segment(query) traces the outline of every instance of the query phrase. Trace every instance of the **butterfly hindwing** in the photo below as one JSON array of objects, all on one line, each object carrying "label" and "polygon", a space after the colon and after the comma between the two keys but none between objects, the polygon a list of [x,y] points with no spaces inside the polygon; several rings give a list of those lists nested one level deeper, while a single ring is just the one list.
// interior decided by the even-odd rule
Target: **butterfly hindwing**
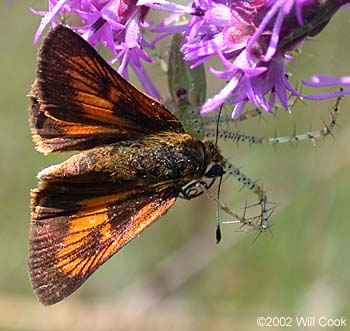
[{"label": "butterfly hindwing", "polygon": [[85,40],[69,29],[63,26],[59,26],[49,32],[48,36],[44,40],[39,55],[36,81],[34,82],[30,95],[32,103],[31,111],[31,121],[33,137],[39,151],[47,154],[58,151],[83,150],[100,145],[112,143],[123,140],[129,140],[152,133],[163,131],[184,132],[181,124],[161,103],[139,91],[111,68],[95,50]]},{"label": "butterfly hindwing", "polygon": [[[145,193],[141,187],[130,188],[103,195],[102,191],[93,197],[83,191],[81,195],[75,190],[63,183],[43,183],[42,186],[32,192],[32,218],[30,236],[29,272],[34,290],[42,303],[47,305],[56,303],[75,291],[94,271],[127,243],[164,214],[174,203],[179,191],[174,185],[158,185]],[[56,204],[60,195],[63,200],[62,204]]]}]

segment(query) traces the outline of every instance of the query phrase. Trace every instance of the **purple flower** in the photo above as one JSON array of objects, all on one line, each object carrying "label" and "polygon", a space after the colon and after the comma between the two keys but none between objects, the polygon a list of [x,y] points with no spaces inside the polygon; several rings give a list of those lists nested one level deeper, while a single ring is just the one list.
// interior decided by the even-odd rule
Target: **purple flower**
[{"label": "purple flower", "polygon": [[[193,68],[216,56],[222,61],[223,69],[209,68],[210,73],[216,77],[227,81],[227,85],[220,91],[202,105],[201,114],[212,112],[226,101],[234,105],[233,118],[238,117],[244,107],[249,101],[256,107],[261,107],[268,112],[272,111],[277,101],[288,111],[288,93],[301,96],[288,80],[285,69],[287,61],[292,60],[291,52],[300,46],[305,39],[317,35],[325,27],[336,12],[343,6],[349,4],[350,0],[195,0],[185,6],[166,0],[151,1],[144,0],[49,0],[49,9],[45,12],[31,10],[43,17],[35,37],[35,43],[48,24],[56,25],[58,16],[65,13],[77,16],[83,21],[81,26],[71,27],[80,33],[93,47],[100,43],[114,53],[110,63],[120,62],[118,72],[128,79],[128,67],[134,71],[147,93],[158,99],[160,95],[143,67],[143,61],[154,62],[144,50],[148,47],[154,47],[161,38],[180,32],[184,35],[181,49],[184,58]],[[144,20],[150,8],[165,11],[170,14],[159,26],[152,30],[157,36],[152,43],[146,43],[141,31],[151,26]]]},{"label": "purple flower", "polygon": [[161,97],[145,70],[141,61],[153,63],[153,61],[143,48],[148,46],[143,37],[141,32],[144,27],[148,27],[148,25],[144,20],[148,11],[147,7],[136,5],[137,0],[49,0],[49,10],[46,12],[32,10],[32,12],[43,16],[41,23],[35,35],[34,42],[36,43],[45,28],[48,24],[55,26],[58,15],[65,13],[73,14],[81,18],[83,23],[82,26],[72,28],[80,33],[91,45],[95,46],[99,43],[108,48],[112,51],[113,57],[110,62],[113,63],[119,60],[120,64],[118,71],[124,78],[129,78],[128,67],[132,68],[147,93],[151,95],[157,99],[161,99]]},{"label": "purple flower", "polygon": [[[277,98],[284,108],[288,110],[287,93],[290,92],[297,96],[301,96],[289,82],[285,69],[286,62],[292,59],[289,53],[298,47],[307,37],[316,35],[324,28],[337,10],[350,1],[288,0],[261,0],[241,1],[195,0],[190,6],[181,6],[165,0],[155,2],[144,0],[139,0],[138,4],[146,5],[154,9],[159,9],[173,13],[154,31],[162,33],[160,38],[178,31],[183,31],[184,36],[182,49],[185,60],[195,67],[213,57],[219,57],[225,70],[208,69],[214,76],[227,80],[227,85],[213,97],[206,101],[201,108],[201,114],[209,113],[228,100],[235,105],[233,113],[234,118],[239,116],[245,104],[249,101],[255,106],[259,106],[271,113]],[[169,25],[180,15],[190,15],[188,24],[177,27]]]},{"label": "purple flower", "polygon": [[[311,81],[307,81],[303,80],[302,83],[307,86],[316,88],[325,87],[329,87],[345,85],[347,86],[350,85],[350,76],[336,77],[327,76],[323,75],[316,75],[311,78]],[[319,101],[331,98],[335,98],[341,96],[348,95],[350,94],[350,90],[348,89],[339,88],[339,90],[326,93],[306,95],[304,97],[307,99]]]}]

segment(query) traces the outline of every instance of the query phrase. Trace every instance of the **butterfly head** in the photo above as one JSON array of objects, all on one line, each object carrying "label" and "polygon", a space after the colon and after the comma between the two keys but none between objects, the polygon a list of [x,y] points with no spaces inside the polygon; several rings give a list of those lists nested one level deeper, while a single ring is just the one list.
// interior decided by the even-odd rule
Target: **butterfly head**
[{"label": "butterfly head", "polygon": [[215,143],[209,141],[205,141],[204,143],[205,147],[205,153],[208,165],[206,170],[204,174],[205,177],[210,178],[222,177],[225,172],[224,171],[224,159],[218,147]]}]

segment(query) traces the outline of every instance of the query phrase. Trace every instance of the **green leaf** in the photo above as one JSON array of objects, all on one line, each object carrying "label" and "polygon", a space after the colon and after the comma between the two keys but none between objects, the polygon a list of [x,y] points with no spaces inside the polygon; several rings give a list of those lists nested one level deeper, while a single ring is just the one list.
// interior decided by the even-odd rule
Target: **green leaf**
[{"label": "green leaf", "polygon": [[203,139],[203,129],[202,118],[199,112],[200,106],[204,103],[206,95],[206,80],[204,66],[201,65],[193,69],[191,69],[188,63],[183,60],[183,56],[180,50],[181,46],[182,35],[179,33],[173,36],[169,57],[168,76],[168,84],[175,110],[175,115],[181,122],[185,130],[194,137],[201,139]]}]

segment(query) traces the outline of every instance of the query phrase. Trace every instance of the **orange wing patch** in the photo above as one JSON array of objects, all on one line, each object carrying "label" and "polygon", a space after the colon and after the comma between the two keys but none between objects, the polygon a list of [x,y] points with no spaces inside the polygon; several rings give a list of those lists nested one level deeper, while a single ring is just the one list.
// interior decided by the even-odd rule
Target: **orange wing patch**
[{"label": "orange wing patch", "polygon": [[32,134],[38,150],[46,154],[59,151],[82,150],[123,140],[135,139],[151,133],[163,131],[178,132],[184,132],[181,123],[158,101],[142,93],[112,69],[85,40],[67,28],[59,25],[47,35],[40,51],[37,72],[37,78],[31,89],[30,96],[32,104],[30,120],[32,127]]},{"label": "orange wing patch", "polygon": [[[141,191],[125,199],[112,202],[109,196],[105,196],[105,204],[101,196],[94,208],[92,202],[85,204],[89,208],[84,208],[73,215],[61,216],[67,214],[63,211],[56,210],[57,218],[54,213],[48,214],[50,218],[43,218],[41,213],[33,214],[31,226],[31,232],[29,266],[31,280],[33,287],[41,302],[45,304],[53,304],[63,299],[74,291],[101,265],[126,244],[165,213],[174,203],[180,190],[170,187],[162,189],[158,186],[158,191],[143,193]],[[39,210],[43,206],[38,206],[32,210]],[[45,204],[45,200],[39,200],[35,200]],[[84,202],[80,205],[84,206]]]}]

